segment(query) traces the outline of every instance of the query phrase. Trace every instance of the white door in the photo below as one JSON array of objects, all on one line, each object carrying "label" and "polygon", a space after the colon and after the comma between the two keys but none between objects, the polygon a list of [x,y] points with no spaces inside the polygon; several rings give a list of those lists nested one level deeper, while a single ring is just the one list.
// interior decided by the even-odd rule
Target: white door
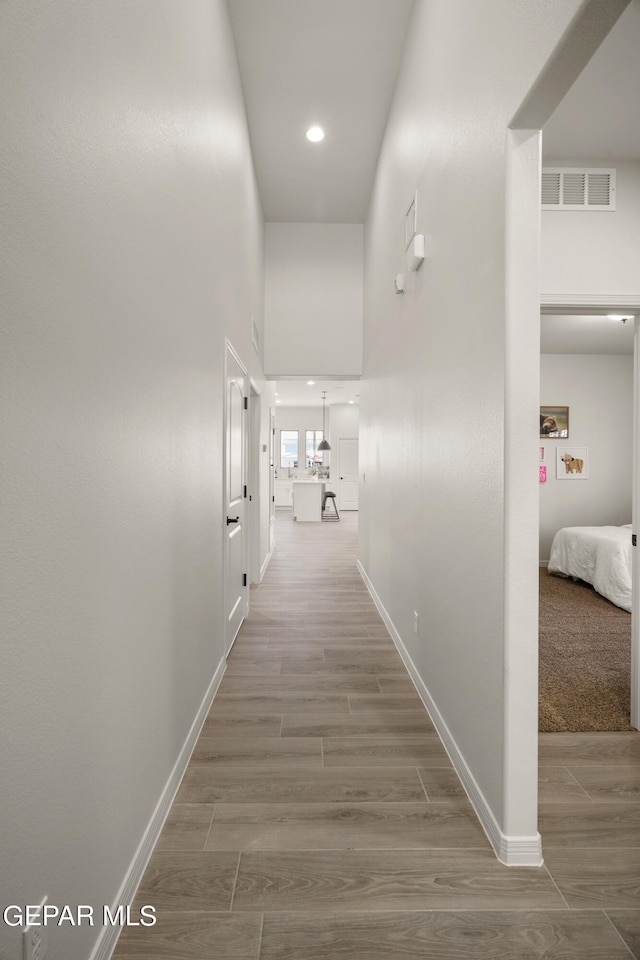
[{"label": "white door", "polygon": [[246,467],[245,463],[246,437],[245,391],[246,371],[239,358],[229,343],[227,343],[226,357],[225,434],[224,534],[225,610],[225,653],[229,652],[245,615],[247,592],[245,528],[247,520],[246,511]]},{"label": "white door", "polygon": [[275,546],[275,437],[276,433],[275,422],[275,414],[272,408],[270,414],[269,455],[269,551],[272,552]]},{"label": "white door", "polygon": [[339,438],[338,445],[339,478],[338,489],[338,501],[340,510],[358,510],[358,438]]}]

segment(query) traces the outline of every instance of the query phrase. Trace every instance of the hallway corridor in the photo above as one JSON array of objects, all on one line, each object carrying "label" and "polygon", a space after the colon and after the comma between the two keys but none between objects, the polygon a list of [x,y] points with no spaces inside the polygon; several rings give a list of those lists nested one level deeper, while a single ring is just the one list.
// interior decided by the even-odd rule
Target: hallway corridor
[{"label": "hallway corridor", "polygon": [[640,955],[640,816],[639,737],[634,734],[542,736],[541,819],[546,865],[541,868],[506,868],[496,859],[400,659],[356,569],[357,513],[343,513],[341,523],[295,525],[288,511],[277,514],[277,548],[262,584],[252,589],[250,613],[231,652],[227,670],[133,906],[155,905],[159,922],[153,927],[124,929],[114,956],[118,960],[441,960],[621,960]]}]

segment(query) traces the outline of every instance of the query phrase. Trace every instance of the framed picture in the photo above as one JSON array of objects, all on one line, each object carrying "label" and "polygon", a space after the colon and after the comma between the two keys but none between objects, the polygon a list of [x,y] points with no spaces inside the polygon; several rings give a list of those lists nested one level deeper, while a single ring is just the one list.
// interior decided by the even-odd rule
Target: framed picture
[{"label": "framed picture", "polygon": [[557,438],[567,439],[569,436],[569,406],[540,406],[540,439]]},{"label": "framed picture", "polygon": [[556,475],[557,479],[575,480],[580,479],[587,479],[589,475],[588,464],[588,448],[562,445],[556,449]]}]

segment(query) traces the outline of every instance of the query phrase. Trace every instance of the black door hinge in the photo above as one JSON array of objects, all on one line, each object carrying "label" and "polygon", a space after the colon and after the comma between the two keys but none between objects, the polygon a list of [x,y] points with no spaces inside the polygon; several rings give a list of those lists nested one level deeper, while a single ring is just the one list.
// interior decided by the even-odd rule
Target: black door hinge
[{"label": "black door hinge", "polygon": [[632,546],[637,546],[637,537],[635,533],[633,533],[632,536]]},{"label": "black door hinge", "polygon": [[247,410],[248,410],[248,397],[244,397],[244,409]]},{"label": "black door hinge", "polygon": [[247,485],[244,485],[243,490],[243,497],[246,498],[247,496]]},{"label": "black door hinge", "polygon": [[247,573],[243,574],[243,586],[247,586]]}]

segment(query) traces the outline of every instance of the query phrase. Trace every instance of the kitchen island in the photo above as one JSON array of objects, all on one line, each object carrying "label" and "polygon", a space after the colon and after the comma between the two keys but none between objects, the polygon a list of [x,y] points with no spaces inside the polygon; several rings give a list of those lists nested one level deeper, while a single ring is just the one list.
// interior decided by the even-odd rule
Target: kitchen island
[{"label": "kitchen island", "polygon": [[293,519],[300,522],[320,522],[322,518],[322,503],[326,485],[324,480],[314,479],[293,480]]}]

